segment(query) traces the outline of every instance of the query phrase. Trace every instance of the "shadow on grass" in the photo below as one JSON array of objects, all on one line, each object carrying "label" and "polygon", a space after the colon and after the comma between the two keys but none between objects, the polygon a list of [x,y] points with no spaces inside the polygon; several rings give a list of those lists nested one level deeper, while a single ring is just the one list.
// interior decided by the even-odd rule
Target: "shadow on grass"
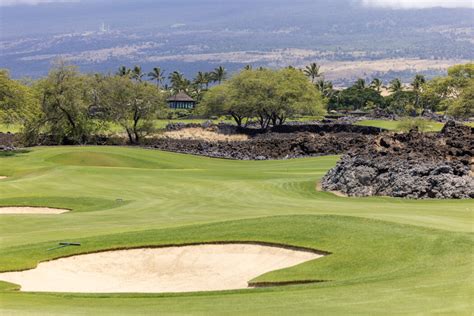
[{"label": "shadow on grass", "polygon": [[5,157],[11,157],[22,154],[26,154],[30,152],[30,150],[22,149],[18,149],[20,150],[14,150],[0,151],[0,158]]}]

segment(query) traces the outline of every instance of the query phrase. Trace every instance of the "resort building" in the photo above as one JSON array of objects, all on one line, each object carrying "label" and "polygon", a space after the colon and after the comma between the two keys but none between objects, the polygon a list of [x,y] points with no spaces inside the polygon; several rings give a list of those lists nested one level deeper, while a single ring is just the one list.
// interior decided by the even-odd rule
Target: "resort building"
[{"label": "resort building", "polygon": [[196,104],[195,100],[188,95],[184,92],[179,92],[179,93],[167,99],[168,104],[169,108],[174,109],[194,109]]}]

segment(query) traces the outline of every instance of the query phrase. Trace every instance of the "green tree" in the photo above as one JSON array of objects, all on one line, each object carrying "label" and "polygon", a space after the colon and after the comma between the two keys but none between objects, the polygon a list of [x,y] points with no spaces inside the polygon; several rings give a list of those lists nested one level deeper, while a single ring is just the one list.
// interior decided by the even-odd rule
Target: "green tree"
[{"label": "green tree", "polygon": [[177,71],[173,71],[169,76],[169,79],[171,84],[171,88],[173,91],[173,93],[177,93],[180,91],[189,92],[191,86],[191,82],[189,80],[185,78],[183,74]]},{"label": "green tree", "polygon": [[306,115],[315,115],[323,112],[323,100],[318,92],[300,71],[294,69],[270,70],[264,69],[260,70],[244,70],[221,85],[210,89],[204,97],[200,107],[200,112],[209,115],[231,115],[240,127],[247,121],[254,117],[258,118],[261,128],[266,128],[271,124],[278,125],[283,124],[287,118],[297,114]]},{"label": "green tree", "polygon": [[153,69],[148,75],[151,80],[156,81],[156,84],[159,89],[165,78],[164,73],[164,71],[159,67],[154,67]]},{"label": "green tree", "polygon": [[128,68],[125,66],[120,66],[116,74],[120,76],[129,77],[131,76],[132,70]]},{"label": "green tree", "polygon": [[467,85],[465,86],[460,95],[448,108],[448,114],[453,116],[457,118],[468,118],[474,116],[474,80],[471,79]]},{"label": "green tree", "polygon": [[403,91],[403,85],[400,79],[399,78],[395,78],[390,82],[389,89],[390,92],[395,93]]},{"label": "green tree", "polygon": [[40,80],[36,85],[36,89],[38,90],[41,107],[41,114],[35,122],[31,122],[27,129],[38,131],[42,127],[59,142],[66,143],[85,143],[90,135],[95,131],[96,124],[90,119],[89,112],[89,108],[91,101],[89,92],[90,82],[90,78],[79,73],[75,67],[66,65],[60,60],[52,69],[46,78]]},{"label": "green tree", "polygon": [[209,81],[209,76],[204,73],[200,71],[199,71],[196,76],[194,80],[194,83],[202,90],[204,86],[208,87]]},{"label": "green tree", "polygon": [[457,117],[468,116],[473,112],[469,108],[470,103],[466,97],[468,96],[474,80],[474,64],[470,63],[468,64],[460,65],[456,65],[448,69],[448,76],[435,78],[424,84],[420,96],[420,104],[423,109],[434,111],[444,111]]},{"label": "green tree", "polygon": [[221,66],[220,66],[216,68],[215,69],[212,73],[212,76],[213,80],[219,84],[221,84],[226,78],[227,73],[226,72],[225,68]]},{"label": "green tree", "polygon": [[375,78],[371,81],[370,85],[370,89],[371,88],[380,93],[383,87],[383,83],[379,78]]},{"label": "green tree", "polygon": [[423,75],[417,74],[411,84],[413,91],[415,94],[415,105],[414,103],[415,109],[418,109],[419,108],[420,100],[420,95],[422,91],[423,86],[425,85],[426,81],[425,77]]},{"label": "green tree", "polygon": [[364,79],[360,78],[354,83],[353,87],[356,89],[361,90],[362,90],[366,88],[366,83]]},{"label": "green tree", "polygon": [[25,126],[30,121],[36,118],[40,115],[40,108],[39,101],[34,90],[30,87],[10,78],[8,71],[0,69],[0,122],[4,124],[18,124]]},{"label": "green tree", "polygon": [[142,81],[142,78],[146,75],[142,72],[142,68],[139,66],[135,66],[131,72],[131,77],[136,80],[138,81]]},{"label": "green tree", "polygon": [[320,65],[318,65],[318,64],[314,62],[307,66],[306,66],[304,70],[303,71],[307,77],[311,78],[311,82],[314,83],[316,79],[322,76],[321,72],[320,71]]},{"label": "green tree", "polygon": [[348,88],[341,91],[337,91],[333,93],[328,102],[328,110],[358,110],[367,108],[372,107],[376,107],[380,108],[385,106],[385,101],[381,94],[373,89],[365,87],[361,89],[360,85],[356,84]]},{"label": "green tree", "polygon": [[319,92],[326,98],[331,98],[332,94],[333,96],[334,90],[333,85],[331,81],[326,81],[323,79],[319,79],[315,84],[316,87]]},{"label": "green tree", "polygon": [[474,79],[474,63],[469,63],[465,64],[462,64],[453,66],[449,68],[448,69],[448,75],[449,77],[466,79]]},{"label": "green tree", "polygon": [[159,112],[165,108],[165,102],[162,94],[154,87],[147,82],[133,81],[126,77],[114,76],[110,76],[102,79],[98,88],[99,104],[102,112],[106,114],[106,118],[111,122],[117,123],[122,126],[127,134],[131,144],[139,144],[143,138],[154,130],[153,123]]}]

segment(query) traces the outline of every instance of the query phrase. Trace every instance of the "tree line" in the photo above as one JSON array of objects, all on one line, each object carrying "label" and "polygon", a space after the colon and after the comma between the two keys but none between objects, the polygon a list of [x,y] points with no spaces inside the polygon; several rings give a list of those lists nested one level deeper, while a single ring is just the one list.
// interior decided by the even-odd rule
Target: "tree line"
[{"label": "tree line", "polygon": [[[0,70],[0,123],[19,124],[23,127],[22,133],[27,143],[34,144],[41,135],[49,135],[58,143],[86,143],[89,137],[96,135],[110,124],[119,125],[132,144],[140,143],[146,135],[152,133],[154,120],[165,117],[170,111],[166,105],[166,98],[182,90],[199,102],[192,115],[209,118],[224,115],[232,117],[238,126],[244,126],[255,120],[262,128],[283,124],[290,118],[303,115],[323,115],[325,111],[340,110],[365,110],[380,109],[402,115],[419,115],[423,110],[441,111],[457,117],[469,117],[473,115],[474,85],[474,64],[459,65],[449,68],[447,76],[427,80],[421,75],[416,76],[410,86],[404,86],[400,80],[394,79],[386,88],[377,77],[368,83],[362,79],[357,80],[352,86],[345,89],[335,89],[330,81],[325,80],[318,64],[313,63],[302,69],[291,67],[275,70],[248,66],[229,78],[225,69],[221,66],[210,72],[198,72],[193,80],[187,79],[182,73],[175,71],[167,75],[159,66],[146,74],[139,65],[132,68],[121,67],[114,74],[86,74],[79,72],[76,67],[58,61],[45,77],[32,81],[12,80],[7,70]],[[388,89],[389,95],[382,96],[383,89]]]}]

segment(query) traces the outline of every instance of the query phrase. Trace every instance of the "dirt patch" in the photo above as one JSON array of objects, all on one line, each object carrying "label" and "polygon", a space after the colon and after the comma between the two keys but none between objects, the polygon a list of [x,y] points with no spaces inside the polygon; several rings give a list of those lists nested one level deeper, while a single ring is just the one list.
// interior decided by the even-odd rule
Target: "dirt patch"
[{"label": "dirt patch", "polygon": [[174,139],[180,139],[201,140],[213,142],[220,141],[244,141],[250,138],[246,135],[242,134],[231,134],[233,135],[222,134],[215,131],[201,128],[186,128],[180,130],[172,131],[168,131],[163,134],[164,137]]},{"label": "dirt patch", "polygon": [[0,215],[5,214],[29,214],[33,215],[37,214],[48,215],[48,214],[53,215],[61,214],[67,212],[69,212],[69,210],[65,209],[49,208],[45,207],[0,207]]},{"label": "dirt patch", "polygon": [[151,248],[111,251],[81,255],[40,263],[35,269],[19,272],[0,273],[0,280],[21,285],[21,291],[104,293],[122,293],[126,292],[145,293],[208,291],[248,288],[250,280],[267,272],[293,266],[304,262],[322,257],[322,255],[313,252],[279,247],[251,244],[208,244],[177,247]]}]

